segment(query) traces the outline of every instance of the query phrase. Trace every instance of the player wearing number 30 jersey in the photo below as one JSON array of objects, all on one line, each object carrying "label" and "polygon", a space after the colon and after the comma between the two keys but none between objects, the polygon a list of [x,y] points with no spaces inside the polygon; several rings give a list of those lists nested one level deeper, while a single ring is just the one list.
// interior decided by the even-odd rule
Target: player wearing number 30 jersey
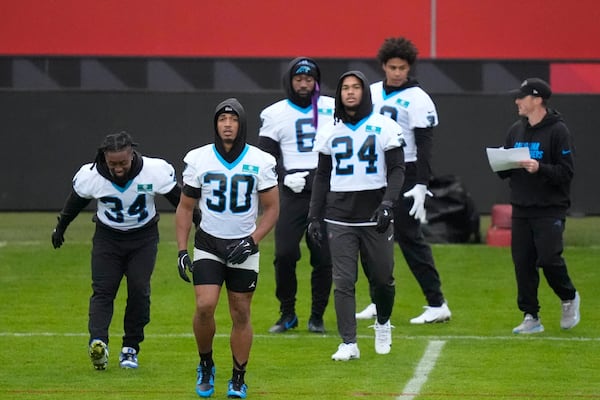
[{"label": "player wearing number 30 jersey", "polygon": [[[227,398],[246,398],[247,388],[244,377],[249,358],[253,335],[250,315],[251,301],[258,282],[259,260],[258,243],[275,225],[279,212],[279,200],[274,157],[246,143],[246,117],[244,109],[237,99],[229,98],[217,105],[214,116],[214,143],[189,151],[185,157],[186,168],[183,174],[183,193],[176,212],[176,233],[179,252],[178,257],[179,274],[183,280],[190,282],[188,272],[192,273],[195,295],[195,311],[193,319],[193,328],[200,360],[197,370],[196,393],[201,397],[209,397],[215,392],[214,381],[216,369],[213,357],[213,342],[216,329],[215,314],[222,286],[226,284],[229,309],[232,322],[230,345],[233,362],[232,376],[227,387]],[[189,219],[196,204],[200,206],[203,220],[195,234],[194,255],[192,263],[187,251],[188,239],[191,228]],[[263,213],[257,221],[259,206]]]},{"label": "player wearing number 30 jersey", "polygon": [[237,159],[229,162],[220,155],[215,146],[211,144],[191,151],[184,158],[186,168],[183,174],[183,181],[185,185],[200,189],[200,198],[199,205],[202,217],[200,228],[208,234],[223,239],[235,239],[249,236],[255,231],[259,204],[258,193],[277,185],[277,177],[274,171],[275,163],[273,157],[250,145],[246,144]]}]

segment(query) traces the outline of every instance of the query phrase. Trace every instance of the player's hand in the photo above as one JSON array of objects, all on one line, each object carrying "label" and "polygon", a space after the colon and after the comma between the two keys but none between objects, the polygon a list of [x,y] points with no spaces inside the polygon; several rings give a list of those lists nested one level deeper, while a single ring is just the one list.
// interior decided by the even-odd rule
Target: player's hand
[{"label": "player's hand", "polygon": [[306,184],[306,177],[309,173],[309,171],[301,171],[303,172],[298,172],[286,175],[284,178],[284,185],[291,189],[293,192],[298,193],[302,192]]},{"label": "player's hand", "polygon": [[432,197],[433,195],[427,188],[427,186],[422,184],[416,184],[412,189],[403,194],[405,198],[412,197],[413,199],[413,205],[408,214],[423,223],[427,222],[426,216],[425,203],[425,197],[428,196]]},{"label": "player's hand", "polygon": [[375,211],[370,221],[376,221],[376,231],[380,233],[386,232],[393,218],[392,202],[388,201],[382,201],[382,202]]},{"label": "player's hand", "polygon": [[[65,229],[61,227],[59,222],[59,224],[57,224],[52,233],[51,238],[52,244],[54,248],[55,249],[60,248],[64,242],[64,235]],[[57,217],[59,221],[60,223],[60,217]]]},{"label": "player's hand", "polygon": [[186,271],[193,272],[193,266],[187,250],[180,250],[178,254],[178,271],[180,276],[183,280],[187,282],[191,282],[186,272]]},{"label": "player's hand", "polygon": [[310,220],[307,230],[309,237],[319,246],[320,246],[323,239],[321,224],[319,220],[320,219],[314,218]]},{"label": "player's hand", "polygon": [[247,237],[239,240],[227,246],[228,255],[227,256],[227,261],[233,264],[241,264],[246,261],[249,256],[257,252],[258,248],[251,236]]}]

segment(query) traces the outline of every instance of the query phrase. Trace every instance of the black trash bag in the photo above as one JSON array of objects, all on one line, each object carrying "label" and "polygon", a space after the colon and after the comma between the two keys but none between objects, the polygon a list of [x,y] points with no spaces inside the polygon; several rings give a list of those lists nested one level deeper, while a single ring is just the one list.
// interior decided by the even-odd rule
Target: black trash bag
[{"label": "black trash bag", "polygon": [[454,175],[446,175],[438,177],[433,177],[428,184],[428,189],[433,193],[433,197],[426,196],[425,206],[428,223],[421,225],[426,240],[430,243],[481,243],[480,224],[480,216],[471,195],[458,177]]}]

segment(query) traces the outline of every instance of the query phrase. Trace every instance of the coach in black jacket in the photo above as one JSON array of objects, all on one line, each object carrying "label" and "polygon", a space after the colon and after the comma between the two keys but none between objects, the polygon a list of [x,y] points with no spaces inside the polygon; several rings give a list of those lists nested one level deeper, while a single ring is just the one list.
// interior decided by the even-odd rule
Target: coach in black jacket
[{"label": "coach in black jacket", "polygon": [[574,174],[573,144],[571,135],[562,117],[558,112],[546,107],[552,92],[549,85],[538,77],[525,80],[513,93],[519,116],[524,117],[512,125],[508,132],[505,148],[528,147],[531,158],[521,162],[519,168],[498,172],[501,178],[510,178],[510,200],[513,207],[512,216],[512,253],[518,289],[518,307],[524,314],[524,321],[512,330],[515,334],[539,333],[544,330],[538,314],[540,307],[538,299],[539,269],[542,269],[548,283],[562,302],[561,328],[569,329],[578,324],[580,319],[579,306],[580,298],[568,274],[566,263],[562,256],[563,248],[563,235],[567,211],[570,205],[570,184]]}]

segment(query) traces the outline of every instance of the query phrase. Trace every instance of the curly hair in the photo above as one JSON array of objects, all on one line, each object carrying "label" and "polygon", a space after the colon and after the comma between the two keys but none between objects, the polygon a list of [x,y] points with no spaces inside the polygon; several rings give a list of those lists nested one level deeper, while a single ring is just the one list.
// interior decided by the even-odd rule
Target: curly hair
[{"label": "curly hair", "polygon": [[416,60],[418,53],[418,51],[414,44],[409,40],[403,37],[394,38],[393,36],[385,39],[377,54],[377,59],[381,64],[385,64],[390,58],[399,58],[405,60],[412,66]]}]

